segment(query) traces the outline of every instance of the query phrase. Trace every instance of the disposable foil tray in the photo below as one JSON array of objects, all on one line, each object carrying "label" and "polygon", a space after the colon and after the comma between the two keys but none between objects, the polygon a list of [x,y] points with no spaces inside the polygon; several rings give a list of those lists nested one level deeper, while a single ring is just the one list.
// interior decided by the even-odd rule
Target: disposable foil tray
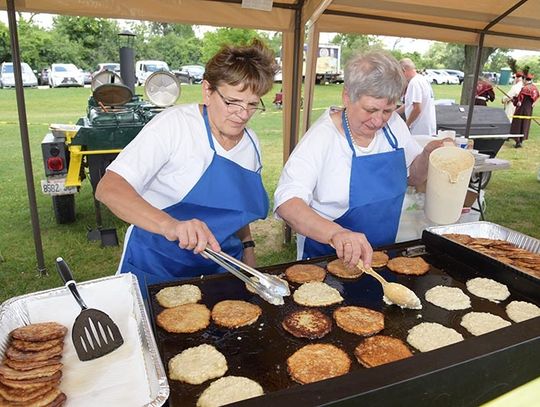
[{"label": "disposable foil tray", "polygon": [[[125,344],[114,352],[121,351],[124,346],[134,347],[133,352],[138,355],[137,359],[142,361],[148,384],[148,397],[150,401],[147,406],[160,406],[165,403],[169,395],[169,388],[165,373],[144,305],[136,277],[131,274],[124,274],[116,276],[108,277],[80,283],[78,286],[82,297],[85,298],[85,292],[99,291],[103,292],[108,288],[115,287],[123,287],[128,292],[121,293],[117,291],[117,298],[133,298],[132,311],[136,327],[132,327],[138,332],[138,337],[129,337],[126,332],[123,333]],[[32,310],[40,309],[62,301],[70,300],[71,295],[68,289],[61,287],[15,297],[4,302],[0,307],[0,355],[4,355],[9,342],[9,333],[14,329],[35,322]],[[77,362],[82,364],[74,369],[88,368],[88,363],[96,363],[95,367],[99,369],[99,363],[106,363],[106,358],[114,354],[113,353],[90,362]],[[117,400],[111,400],[111,405],[122,405],[122,392],[130,392],[130,388],[123,388],[117,390],[119,394]],[[65,324],[70,330],[66,336],[64,348],[64,356],[68,351],[66,347],[71,346],[69,337],[72,324]],[[68,380],[67,368],[69,363],[63,357],[64,369],[63,383]],[[58,310],[52,312],[48,321],[59,321]],[[61,384],[61,388],[68,397],[66,405],[70,405],[70,389],[64,389]],[[80,308],[72,297],[73,307],[78,314]],[[40,314],[48,317],[47,310],[41,310]],[[123,307],[128,308],[126,304],[117,303],[116,307]],[[94,377],[90,375],[83,380],[93,381]],[[83,404],[94,405],[91,399]],[[105,366],[105,370],[112,370],[113,366]],[[123,321],[116,321],[120,325]],[[86,300],[89,306],[93,306]]]},{"label": "disposable foil tray", "polygon": [[[471,311],[489,312],[508,320],[504,307],[511,301],[520,300],[540,305],[540,280],[528,283],[533,289],[530,295],[525,295],[516,287],[523,278],[518,275],[508,286],[511,296],[500,305],[471,295],[472,310],[447,311],[425,301],[425,291],[437,285],[455,286],[466,292],[465,284],[468,279],[485,275],[485,270],[480,271],[470,266],[467,254],[458,259],[433,251],[422,252],[417,249],[424,243],[418,240],[383,247],[391,258],[407,253],[422,256],[431,266],[429,273],[422,276],[397,275],[386,268],[377,269],[387,280],[404,284],[415,292],[422,301],[423,310],[407,310],[384,304],[380,284],[367,274],[353,280],[344,280],[327,273],[325,282],[338,290],[345,299],[342,304],[316,308],[330,317],[336,308],[343,305],[355,305],[367,307],[383,313],[385,317],[385,328],[380,334],[395,337],[405,341],[409,329],[421,322],[436,322],[455,329],[464,336],[465,341],[425,353],[413,350],[414,355],[410,358],[373,368],[364,368],[355,360],[354,349],[364,339],[342,330],[334,324],[332,331],[320,340],[310,340],[293,337],[282,328],[281,323],[287,314],[302,308],[287,296],[283,306],[273,306],[246,290],[243,282],[229,274],[224,274],[180,281],[172,281],[148,286],[148,305],[162,361],[166,367],[170,359],[185,349],[203,344],[211,344],[225,355],[228,365],[227,375],[244,376],[259,382],[265,391],[264,396],[238,402],[235,406],[267,407],[356,406],[360,405],[403,406],[477,406],[539,376],[540,372],[540,317],[476,337],[467,332],[460,324],[462,316]],[[218,302],[226,299],[243,300],[259,305],[262,309],[262,315],[254,324],[236,329],[221,328],[212,322],[206,329],[190,334],[171,334],[156,325],[155,318],[163,310],[154,296],[163,288],[187,283],[197,285],[202,291],[202,302],[210,309]],[[310,343],[331,343],[343,349],[351,358],[351,371],[346,375],[310,384],[301,385],[293,381],[287,373],[286,359],[303,346]],[[198,385],[191,385],[170,379],[169,407],[195,407],[198,398],[211,381]],[[336,257],[325,257],[261,268],[263,272],[279,275],[294,264],[316,264],[323,267]],[[292,283],[293,291],[299,286]]]},{"label": "disposable foil tray", "polygon": [[520,248],[527,250],[531,252],[540,254],[540,240],[491,222],[480,221],[474,222],[441,226],[427,227],[423,234],[423,239],[428,245],[451,251],[452,255],[462,257],[465,251],[475,254],[473,260],[477,267],[490,267],[496,265],[496,269],[501,270],[506,270],[508,275],[502,278],[506,281],[515,273],[520,273],[528,278],[539,279],[539,275],[534,275],[523,270],[515,266],[503,263],[495,258],[486,254],[480,253],[460,243],[445,237],[444,234],[467,234],[474,238],[484,238],[502,240],[509,242]]}]

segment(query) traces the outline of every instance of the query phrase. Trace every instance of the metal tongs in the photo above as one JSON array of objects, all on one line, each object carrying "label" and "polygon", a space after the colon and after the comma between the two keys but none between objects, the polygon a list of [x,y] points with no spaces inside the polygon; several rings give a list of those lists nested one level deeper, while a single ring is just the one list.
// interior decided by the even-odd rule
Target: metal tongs
[{"label": "metal tongs", "polygon": [[[260,296],[268,302],[274,305],[283,305],[284,301],[283,297],[291,294],[287,283],[275,276],[264,274],[233,257],[223,252],[217,252],[209,248],[206,248],[203,255],[216,263],[243,281],[255,291]],[[253,276],[257,279],[253,279],[245,275],[244,272]]]}]

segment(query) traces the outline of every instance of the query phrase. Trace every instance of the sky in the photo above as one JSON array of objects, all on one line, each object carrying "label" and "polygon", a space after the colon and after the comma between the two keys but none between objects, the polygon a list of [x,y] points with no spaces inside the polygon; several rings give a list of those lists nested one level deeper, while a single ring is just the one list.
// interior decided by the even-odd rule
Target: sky
[{"label": "sky", "polygon": [[[433,41],[418,39],[381,36],[382,39],[385,45],[388,49],[399,49],[404,51],[424,53],[428,50]],[[34,21],[42,27],[47,27],[51,26],[54,15],[48,14],[39,14],[34,17]],[[537,52],[529,50],[511,50],[510,55],[514,58],[518,59],[525,56],[535,55],[536,56],[540,55],[540,52]],[[201,36],[204,32],[215,29],[214,27],[204,26],[197,26],[195,31],[198,36]],[[336,33],[321,33],[320,42],[328,42]],[[0,11],[0,21],[4,22],[7,26],[7,12],[3,11]],[[121,25],[122,20],[119,20]]]}]

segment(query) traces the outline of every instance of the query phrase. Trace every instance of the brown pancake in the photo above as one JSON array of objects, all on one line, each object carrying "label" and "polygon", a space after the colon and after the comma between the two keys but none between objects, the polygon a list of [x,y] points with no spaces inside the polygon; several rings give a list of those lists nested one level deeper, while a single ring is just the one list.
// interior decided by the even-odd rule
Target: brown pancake
[{"label": "brown pancake", "polygon": [[212,310],[212,320],[218,325],[229,328],[236,328],[253,324],[263,312],[259,306],[245,301],[235,300],[224,300],[215,305]]},{"label": "brown pancake", "polygon": [[193,303],[191,304],[186,304],[163,310],[156,318],[157,324],[162,328],[169,332],[176,333],[191,333],[196,332],[205,328],[210,324],[210,310],[205,305],[197,303]]},{"label": "brown pancake", "polygon": [[18,328],[12,331],[11,334],[11,338],[27,341],[47,341],[59,338],[63,338],[67,332],[67,328],[59,323],[53,322],[47,322],[43,323],[37,323]]},{"label": "brown pancake", "polygon": [[0,365],[0,377],[12,380],[25,380],[34,379],[42,377],[49,377],[61,370],[63,365],[60,363],[55,364],[30,370],[22,371],[16,370],[9,367],[5,365]]},{"label": "brown pancake", "polygon": [[23,371],[29,370],[42,367],[56,364],[60,362],[61,357],[53,357],[53,358],[41,361],[35,361],[31,362],[27,361],[25,362],[17,361],[6,358],[3,362],[6,365],[16,370]]},{"label": "brown pancake", "polygon": [[67,399],[67,397],[64,393],[60,393],[51,403],[46,406],[47,407],[59,407],[63,405]]},{"label": "brown pancake", "polygon": [[465,245],[466,245],[473,241],[473,239],[470,235],[464,234],[460,234],[450,233],[448,234],[443,234],[443,236],[449,239]]},{"label": "brown pancake", "polygon": [[371,267],[374,268],[378,268],[386,266],[387,262],[388,262],[389,258],[387,254],[381,251],[374,251],[373,254],[372,262]]},{"label": "brown pancake", "polygon": [[16,402],[10,401],[4,402],[0,401],[0,406],[3,407],[5,406],[8,407],[22,406],[27,407],[47,407],[51,406],[54,401],[63,393],[57,388],[50,388],[49,391],[36,397],[32,399],[27,400],[23,402]]},{"label": "brown pancake", "polygon": [[388,261],[387,267],[391,270],[395,272],[400,274],[413,275],[423,275],[429,271],[430,265],[423,258],[419,257],[410,258],[408,257],[397,257]]},{"label": "brown pancake", "polygon": [[36,352],[23,352],[11,346],[7,349],[6,354],[8,358],[16,361],[27,362],[34,362],[47,360],[61,355],[63,350],[63,344],[42,351]]},{"label": "brown pancake", "polygon": [[26,390],[18,388],[12,388],[4,385],[0,383],[0,397],[7,401],[12,402],[16,402],[21,403],[33,399],[50,391],[54,387],[51,385],[46,385],[39,387]]},{"label": "brown pancake", "polygon": [[382,335],[378,335],[367,338],[356,347],[354,353],[359,363],[368,368],[381,365],[402,359],[407,358],[412,356],[412,353],[404,342],[396,338]]},{"label": "brown pancake", "polygon": [[327,264],[327,268],[330,273],[338,277],[349,279],[353,279],[357,278],[361,276],[363,272],[359,268],[355,267],[351,268],[346,267],[340,259],[337,259]]},{"label": "brown pancake", "polygon": [[60,380],[62,375],[61,370],[49,377],[43,377],[35,379],[27,380],[14,380],[6,379],[0,376],[0,382],[6,386],[13,388],[26,389],[38,388],[47,385],[52,385]]},{"label": "brown pancake", "polygon": [[310,309],[293,312],[286,316],[282,323],[282,327],[288,332],[292,334],[293,336],[311,339],[321,338],[330,332],[332,327],[332,322],[330,318],[318,310]]},{"label": "brown pancake", "polygon": [[294,381],[303,384],[310,383],[347,374],[350,368],[351,361],[345,352],[336,346],[329,344],[310,344],[303,347],[297,351],[287,359],[287,366],[289,374]]},{"label": "brown pancake", "polygon": [[346,306],[335,309],[333,316],[338,326],[347,332],[358,335],[367,336],[375,334],[384,329],[384,315],[381,313],[367,308],[355,306]]},{"label": "brown pancake", "polygon": [[60,338],[47,341],[27,341],[16,339],[11,340],[11,345],[17,349],[26,352],[37,352],[52,348],[59,345],[62,345],[64,340],[63,338]]},{"label": "brown pancake", "polygon": [[321,282],[325,279],[326,275],[326,271],[321,267],[316,265],[310,264],[296,264],[286,269],[285,274],[286,279],[294,283],[302,284],[307,282],[316,281]]}]

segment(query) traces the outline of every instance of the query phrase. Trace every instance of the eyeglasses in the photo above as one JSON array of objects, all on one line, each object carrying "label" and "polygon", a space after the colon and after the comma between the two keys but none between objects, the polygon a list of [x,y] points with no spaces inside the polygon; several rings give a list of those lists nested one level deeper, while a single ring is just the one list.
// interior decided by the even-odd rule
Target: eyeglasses
[{"label": "eyeglasses", "polygon": [[217,88],[215,90],[222,100],[227,107],[228,112],[238,114],[244,112],[242,111],[247,111],[251,115],[258,113],[265,112],[266,108],[262,99],[260,99],[260,105],[256,106],[249,105],[245,107],[237,103],[231,102],[226,99],[220,92]]}]

